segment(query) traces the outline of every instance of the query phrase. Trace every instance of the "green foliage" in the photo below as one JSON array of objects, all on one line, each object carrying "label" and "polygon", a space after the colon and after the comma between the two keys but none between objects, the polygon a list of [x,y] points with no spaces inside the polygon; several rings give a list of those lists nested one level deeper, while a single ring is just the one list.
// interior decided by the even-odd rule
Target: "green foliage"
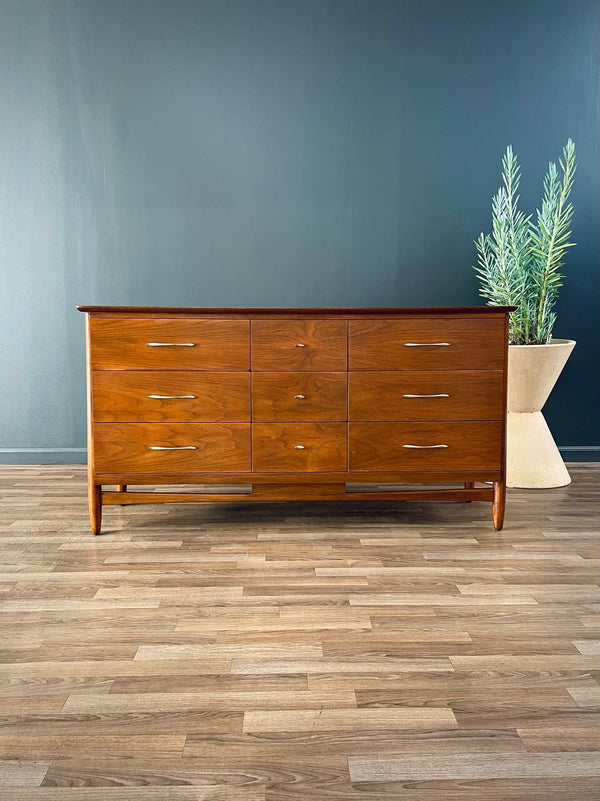
[{"label": "green foliage", "polygon": [[550,163],[544,181],[542,205],[537,211],[535,220],[518,209],[520,172],[517,159],[509,145],[502,160],[502,185],[492,200],[492,232],[479,236],[475,243],[477,251],[477,264],[475,268],[480,284],[480,294],[492,305],[513,305],[518,308],[510,316],[510,341],[514,344],[543,344],[550,341],[556,317],[554,308],[563,277],[562,272],[566,251],[575,244],[570,242],[573,207],[568,200],[573,184],[576,167],[574,144],[570,138],[563,150],[563,158],[559,160],[560,175],[555,163]]}]

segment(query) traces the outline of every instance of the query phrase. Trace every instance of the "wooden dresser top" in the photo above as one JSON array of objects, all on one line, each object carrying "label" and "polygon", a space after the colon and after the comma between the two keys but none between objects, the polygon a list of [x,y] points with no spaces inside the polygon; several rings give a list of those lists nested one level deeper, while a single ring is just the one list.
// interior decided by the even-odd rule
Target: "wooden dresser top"
[{"label": "wooden dresser top", "polygon": [[252,307],[248,308],[236,307],[177,307],[143,306],[106,306],[83,305],[76,307],[79,311],[88,313],[129,315],[136,314],[157,316],[164,315],[233,316],[253,317],[274,316],[307,317],[311,316],[326,317],[382,316],[393,315],[424,315],[428,316],[441,315],[467,314],[482,315],[504,314],[512,311],[517,307],[509,306],[426,307],[332,307],[328,308],[296,307]]}]

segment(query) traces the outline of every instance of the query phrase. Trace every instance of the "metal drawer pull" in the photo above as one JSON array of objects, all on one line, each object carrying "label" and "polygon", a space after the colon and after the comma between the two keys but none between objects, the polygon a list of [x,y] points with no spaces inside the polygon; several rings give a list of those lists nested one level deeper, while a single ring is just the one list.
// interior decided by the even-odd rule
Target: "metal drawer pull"
[{"label": "metal drawer pull", "polygon": [[446,444],[426,445],[403,444],[401,447],[411,449],[440,449],[450,447]]},{"label": "metal drawer pull", "polygon": [[169,347],[173,346],[178,347],[194,347],[197,343],[181,342],[148,342],[146,346],[155,347]]},{"label": "metal drawer pull", "polygon": [[451,396],[446,393],[440,393],[438,394],[404,394],[403,397],[406,398],[440,398],[444,397],[446,398]]},{"label": "metal drawer pull", "polygon": [[198,446],[149,446],[149,450],[157,451],[178,450],[196,450]]},{"label": "metal drawer pull", "polygon": [[434,346],[450,346],[452,343],[444,342],[435,342],[419,343],[407,342],[403,345],[407,347]]},{"label": "metal drawer pull", "polygon": [[305,449],[305,446],[299,444],[294,446],[295,449],[299,449],[300,450]]},{"label": "metal drawer pull", "polygon": [[295,347],[299,348],[303,348],[307,347],[307,345],[303,343],[297,343],[296,342]]},{"label": "metal drawer pull", "polygon": [[146,397],[153,399],[194,399],[197,397],[194,395],[167,395],[151,394]]},{"label": "metal drawer pull", "polygon": [[296,399],[306,399],[306,396],[303,394],[297,394],[293,397]]}]

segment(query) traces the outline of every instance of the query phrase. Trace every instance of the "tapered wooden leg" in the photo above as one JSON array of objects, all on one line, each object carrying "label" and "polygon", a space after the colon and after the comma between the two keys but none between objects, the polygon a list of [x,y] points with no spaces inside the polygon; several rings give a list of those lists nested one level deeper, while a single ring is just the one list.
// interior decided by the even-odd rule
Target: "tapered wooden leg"
[{"label": "tapered wooden leg", "polygon": [[493,487],[494,492],[493,501],[493,522],[495,530],[501,530],[503,526],[505,510],[506,490],[506,482],[494,482]]},{"label": "tapered wooden leg", "polygon": [[92,481],[88,481],[88,505],[90,521],[92,532],[95,535],[99,534],[101,529],[102,507],[102,490],[101,486],[95,485]]},{"label": "tapered wooden leg", "polygon": [[125,484],[120,484],[122,485],[117,485],[117,491],[122,492],[126,492],[127,490],[127,485]]}]

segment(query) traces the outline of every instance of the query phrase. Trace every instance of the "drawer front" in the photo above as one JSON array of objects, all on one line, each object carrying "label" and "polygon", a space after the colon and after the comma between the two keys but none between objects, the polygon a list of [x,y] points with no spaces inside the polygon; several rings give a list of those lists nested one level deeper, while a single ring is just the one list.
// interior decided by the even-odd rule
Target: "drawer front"
[{"label": "drawer front", "polygon": [[354,370],[415,370],[504,369],[505,323],[503,318],[404,318],[388,320],[350,320],[349,325],[349,369]]},{"label": "drawer front", "polygon": [[250,421],[250,373],[217,373],[186,371],[94,371],[92,375],[92,407],[93,419],[98,422],[218,422],[222,421],[245,422]]},{"label": "drawer front", "polygon": [[232,423],[228,424],[210,423],[174,423],[170,424],[122,423],[97,423],[94,427],[94,455],[96,472],[182,472],[248,472],[251,467],[250,423]]},{"label": "drawer front", "polygon": [[265,422],[278,421],[289,422],[306,421],[345,421],[347,416],[347,373],[318,373],[300,372],[298,373],[254,373],[252,379],[252,398],[253,420]]},{"label": "drawer front", "polygon": [[346,423],[294,423],[280,424],[259,423],[252,425],[253,449],[253,471],[258,472],[323,472],[327,471],[346,472]]},{"label": "drawer front", "polygon": [[443,423],[432,422],[390,423],[349,423],[349,470],[384,471],[438,471],[498,470],[501,466],[502,438],[502,422],[468,422]]},{"label": "drawer front", "polygon": [[249,320],[183,319],[179,318],[135,319],[97,318],[91,317],[90,322],[90,358],[92,370],[203,370],[248,371],[250,366]]},{"label": "drawer front", "polygon": [[501,420],[503,411],[503,372],[499,370],[479,371],[409,371],[387,372],[355,372],[349,374],[349,421],[466,420]]},{"label": "drawer front", "polygon": [[260,320],[252,322],[252,370],[264,371],[345,371],[347,364],[347,324],[345,320]]}]

